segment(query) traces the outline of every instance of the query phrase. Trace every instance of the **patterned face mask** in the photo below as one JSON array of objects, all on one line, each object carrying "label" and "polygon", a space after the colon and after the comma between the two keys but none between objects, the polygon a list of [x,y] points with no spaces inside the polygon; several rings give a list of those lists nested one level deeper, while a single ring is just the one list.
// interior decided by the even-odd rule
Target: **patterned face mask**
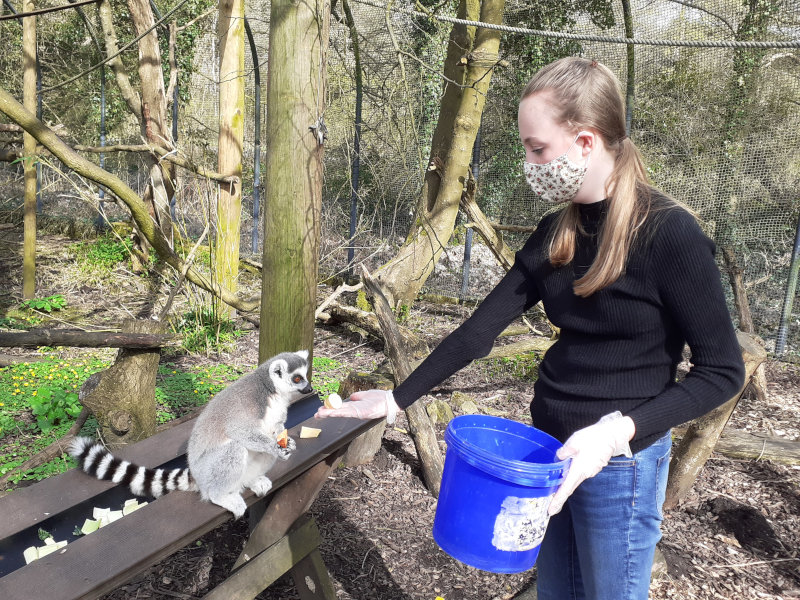
[{"label": "patterned face mask", "polygon": [[541,164],[524,162],[523,168],[526,178],[534,193],[551,203],[560,203],[570,201],[574,198],[583,183],[589,163],[589,155],[584,166],[577,165],[568,157],[568,153],[577,140],[579,136],[576,136],[575,140],[565,153],[547,163]]}]

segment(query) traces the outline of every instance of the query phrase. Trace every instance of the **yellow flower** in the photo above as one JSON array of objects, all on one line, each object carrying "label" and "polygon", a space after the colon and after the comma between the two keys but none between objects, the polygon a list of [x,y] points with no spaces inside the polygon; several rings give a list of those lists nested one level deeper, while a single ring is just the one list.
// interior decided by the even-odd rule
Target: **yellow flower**
[{"label": "yellow flower", "polygon": [[196,390],[195,388],[194,393],[196,393],[197,395],[198,391],[197,388]]},{"label": "yellow flower", "polygon": [[37,390],[34,390],[32,393],[33,396],[37,395]]},{"label": "yellow flower", "polygon": [[26,381],[23,385],[26,387],[30,386],[29,385],[28,381],[27,383]]}]

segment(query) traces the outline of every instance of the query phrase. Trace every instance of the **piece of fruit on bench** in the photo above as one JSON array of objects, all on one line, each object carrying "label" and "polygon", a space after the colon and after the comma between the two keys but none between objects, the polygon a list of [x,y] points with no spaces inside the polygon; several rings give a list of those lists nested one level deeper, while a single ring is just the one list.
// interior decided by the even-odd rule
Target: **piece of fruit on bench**
[{"label": "piece of fruit on bench", "polygon": [[302,426],[299,437],[302,439],[315,438],[319,436],[321,432],[321,429],[306,426]]}]

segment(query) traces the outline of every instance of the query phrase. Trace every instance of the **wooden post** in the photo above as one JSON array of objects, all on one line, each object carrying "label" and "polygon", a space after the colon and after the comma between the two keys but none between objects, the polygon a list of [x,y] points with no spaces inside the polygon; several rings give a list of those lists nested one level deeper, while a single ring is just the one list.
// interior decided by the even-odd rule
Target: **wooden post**
[{"label": "wooden post", "polygon": [[687,429],[671,460],[664,509],[669,510],[676,507],[692,486],[702,468],[714,449],[730,416],[758,366],[766,359],[766,352],[753,335],[737,331],[737,338],[741,348],[746,370],[745,383],[741,390],[726,403],[692,422]]},{"label": "wooden post", "polygon": [[[23,298],[30,299],[35,296],[35,280],[36,270],[35,266],[36,242],[36,172],[35,161],[36,139],[26,131],[23,135],[24,169],[24,212],[23,273]],[[36,16],[29,16],[22,19],[23,26],[23,105],[30,113],[35,114],[37,102],[36,75],[37,52],[36,45]],[[34,0],[23,0],[23,13],[35,10]]]},{"label": "wooden post", "polygon": [[[244,0],[222,0],[219,5],[218,33],[220,56],[218,171],[225,175],[236,177],[236,182],[220,184],[217,205],[217,225],[214,268],[216,280],[234,293],[237,288],[241,217],[242,187],[241,183],[244,130],[245,77],[244,68],[245,31],[244,26]],[[227,315],[231,309],[219,301],[217,311]]]},{"label": "wooden post", "polygon": [[260,317],[259,360],[263,361],[281,351],[305,349],[312,350],[317,286],[319,235],[322,195],[322,162],[324,150],[324,106],[326,67],[325,54],[328,44],[330,4],[327,0],[296,2],[292,0],[273,0],[271,4],[266,133],[262,297]]}]

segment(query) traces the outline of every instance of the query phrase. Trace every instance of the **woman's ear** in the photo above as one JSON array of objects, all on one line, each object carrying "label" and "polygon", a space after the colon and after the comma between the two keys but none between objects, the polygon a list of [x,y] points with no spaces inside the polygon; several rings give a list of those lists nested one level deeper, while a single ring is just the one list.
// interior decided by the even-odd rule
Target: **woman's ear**
[{"label": "woman's ear", "polygon": [[581,130],[577,135],[576,144],[581,150],[581,156],[585,158],[595,149],[597,142],[597,134],[588,130]]}]

